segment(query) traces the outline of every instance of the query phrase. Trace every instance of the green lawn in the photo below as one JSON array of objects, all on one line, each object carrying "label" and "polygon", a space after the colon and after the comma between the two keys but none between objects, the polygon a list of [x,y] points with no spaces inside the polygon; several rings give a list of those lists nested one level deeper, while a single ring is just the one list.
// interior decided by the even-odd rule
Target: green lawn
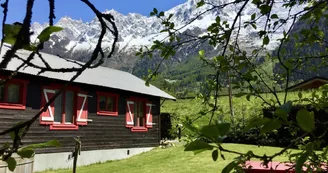
[{"label": "green lawn", "polygon": [[[220,172],[236,155],[226,153],[225,156],[226,160],[222,160],[220,157],[215,163],[211,157],[211,151],[208,151],[195,155],[191,152],[185,152],[183,146],[178,146],[165,149],[157,148],[152,150],[152,151],[140,154],[127,159],[116,161],[107,162],[102,164],[96,164],[88,166],[80,167],[77,170],[78,173],[88,173],[92,172],[101,173],[115,172],[122,173],[152,173],[156,172],[167,173],[197,173],[201,172],[214,173]],[[250,150],[257,154],[272,154],[278,152],[281,148],[269,147],[260,147],[251,145],[231,144],[224,144],[223,147],[243,152],[246,152]],[[42,173],[69,173],[73,171],[67,169],[63,170],[47,171]],[[287,157],[281,156],[276,158],[277,161],[287,161]]]}]

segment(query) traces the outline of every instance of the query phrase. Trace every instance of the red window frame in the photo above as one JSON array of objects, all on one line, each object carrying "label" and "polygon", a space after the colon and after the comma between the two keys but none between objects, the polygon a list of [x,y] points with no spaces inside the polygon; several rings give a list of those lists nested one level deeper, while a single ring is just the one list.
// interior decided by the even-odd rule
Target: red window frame
[{"label": "red window frame", "polygon": [[[62,94],[62,122],[60,123],[54,121],[54,119],[52,123],[48,123],[50,124],[50,130],[78,130],[78,125],[76,121],[77,115],[77,102],[78,94],[80,89],[76,87],[70,86],[71,87],[67,87],[61,94]],[[66,92],[68,91],[73,91],[74,93],[74,99],[73,112],[72,123],[68,124],[65,123],[65,105]],[[60,90],[62,86],[63,85],[59,85],[55,84],[48,87],[43,87],[42,90],[42,95],[44,89],[55,90]],[[54,112],[53,111],[53,116],[55,116]],[[43,94],[42,97],[44,97]],[[50,99],[52,98],[47,98]],[[53,109],[55,109],[54,107]]]},{"label": "red window frame", "polygon": [[[132,125],[131,131],[134,132],[147,132],[148,130],[146,123],[147,123],[146,109],[147,99],[134,97],[131,97],[129,100],[134,102],[135,105],[136,102],[141,103],[142,103],[143,109],[143,126],[138,126]],[[133,118],[135,119],[135,115],[136,116],[135,114]],[[134,123],[136,123],[135,121]],[[135,110],[134,111],[135,113]]]},{"label": "red window frame", "polygon": [[[117,94],[102,92],[97,92],[97,115],[112,116],[118,116],[118,101],[119,95]],[[115,111],[114,109],[114,111],[110,111],[100,110],[100,97],[102,96],[106,97],[106,101],[107,103],[107,98],[109,97],[113,97],[115,105],[114,106]]]},{"label": "red window frame", "polygon": [[[4,100],[6,101],[0,101],[0,109],[9,109],[20,110],[24,110],[26,109],[26,105],[27,87],[28,81],[20,79],[9,79],[4,85]],[[18,84],[20,87],[19,99],[19,103],[9,103],[8,100],[8,94],[7,96],[8,89],[8,85],[10,85],[11,84]],[[7,78],[3,77],[0,77],[1,80],[5,80]]]}]

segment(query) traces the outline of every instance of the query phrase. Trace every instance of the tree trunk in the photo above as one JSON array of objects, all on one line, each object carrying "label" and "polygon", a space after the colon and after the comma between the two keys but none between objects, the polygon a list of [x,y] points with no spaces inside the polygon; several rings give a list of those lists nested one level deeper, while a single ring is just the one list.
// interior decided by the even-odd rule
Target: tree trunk
[{"label": "tree trunk", "polygon": [[228,90],[229,102],[230,112],[231,118],[230,116],[231,120],[231,123],[234,124],[234,112],[232,98],[232,92],[231,79],[229,69],[227,73],[228,83]]}]

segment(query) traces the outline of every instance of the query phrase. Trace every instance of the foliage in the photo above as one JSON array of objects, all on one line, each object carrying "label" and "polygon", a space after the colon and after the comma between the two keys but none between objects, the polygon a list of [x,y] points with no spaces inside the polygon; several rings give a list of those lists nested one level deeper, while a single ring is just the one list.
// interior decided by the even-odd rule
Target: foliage
[{"label": "foliage", "polygon": [[[161,108],[161,112],[171,113],[172,129],[172,136],[176,135],[176,130],[175,126],[178,124],[181,124],[187,121],[191,121],[198,126],[202,126],[207,125],[210,119],[210,114],[201,114],[208,110],[209,106],[205,104],[202,104],[202,98],[196,98],[194,99],[179,99],[176,101],[166,100]],[[250,97],[248,101],[247,96],[243,95],[244,96],[234,96],[233,101],[234,106],[235,104],[235,116],[236,122],[241,122],[235,126],[243,126],[243,127],[247,125],[247,121],[254,117],[262,116],[263,110],[262,103],[260,98]],[[220,96],[218,103],[220,111],[216,112],[215,116],[214,121],[221,120],[221,121],[230,122],[229,113],[228,96]],[[287,99],[293,100],[297,100],[299,96],[299,92],[290,92]],[[305,92],[301,92],[303,99],[312,97],[310,91]],[[262,97],[268,100],[275,99],[268,93],[262,93]],[[187,129],[183,129],[183,135],[189,136],[193,134]],[[278,98],[283,98],[284,94],[282,93],[278,93]],[[303,104],[307,104],[305,101]]]},{"label": "foliage", "polygon": [[[245,152],[223,149],[222,142],[223,135],[213,130],[222,126],[222,117],[224,113],[220,104],[220,91],[228,85],[233,88],[237,96],[245,96],[249,102],[253,96],[261,101],[257,105],[261,110],[265,108],[274,109],[273,117],[265,117],[258,114],[250,114],[251,119],[247,126],[249,128],[259,128],[261,134],[269,134],[283,127],[301,130],[305,133],[294,141],[296,142],[309,136],[317,126],[312,112],[301,108],[296,115],[296,121],[288,121],[293,105],[301,103],[310,104],[319,110],[327,110],[327,88],[323,88],[318,93],[314,90],[309,98],[303,97],[300,93],[296,99],[289,98],[288,88],[291,84],[293,75],[302,70],[315,70],[327,66],[327,53],[328,47],[322,23],[326,22],[328,17],[327,12],[328,2],[323,0],[306,0],[277,2],[273,0],[243,0],[229,1],[219,4],[211,1],[201,0],[194,5],[201,11],[193,19],[180,27],[171,20],[173,14],[165,14],[154,9],[150,15],[155,16],[161,21],[164,29],[160,32],[167,33],[167,38],[160,40],[155,40],[151,47],[141,48],[137,55],[150,57],[156,52],[165,60],[175,55],[175,51],[188,42],[206,41],[210,46],[217,48],[218,54],[214,56],[209,55],[203,50],[199,50],[199,57],[206,66],[212,70],[212,78],[208,78],[204,84],[206,90],[198,95],[199,101],[205,105],[203,110],[191,113],[201,116],[210,115],[207,125],[199,127],[188,117],[183,123],[193,134],[188,141],[185,150],[197,152],[214,149],[212,156],[215,161],[218,153],[234,153],[240,155],[235,160],[226,165],[222,172],[229,172],[233,170],[240,171],[240,164],[252,158],[260,159],[266,164],[279,155],[286,153],[288,147],[283,149],[276,153],[271,155],[266,154],[258,155],[251,151]],[[181,35],[184,27],[195,21],[207,12],[224,10],[232,6],[237,10],[231,22],[225,20],[217,13],[216,19],[208,24],[207,32],[201,35],[192,35],[189,40],[181,40]],[[299,154],[289,155],[291,159],[294,159],[296,171],[300,173],[305,162],[310,164],[312,170],[319,167],[313,159],[317,156],[314,147],[326,139],[321,136],[314,135],[314,140],[307,141]],[[244,46],[240,44],[241,29],[245,28],[254,31],[258,38],[262,40],[262,44],[251,50],[246,50]],[[272,42],[278,42],[277,48],[273,54],[266,50]],[[158,76],[160,63],[157,68],[149,74],[147,84],[154,76]],[[253,7],[250,18],[242,19],[243,15],[251,5]],[[283,15],[283,11],[273,12],[275,6],[283,6],[287,11],[287,15]],[[310,24],[294,32],[293,28],[301,22]],[[264,68],[256,62],[260,57],[264,58],[264,64],[272,68]],[[282,32],[280,38],[273,38],[272,33]],[[234,127],[234,114],[231,109],[231,127]],[[217,131],[226,134],[230,126]],[[270,96],[265,98],[261,92],[267,92]],[[222,83],[221,78],[226,78],[227,83]],[[325,159],[317,157],[320,163]],[[314,46],[314,51],[307,49]],[[266,23],[259,24],[260,19]],[[294,8],[300,9],[295,13]],[[208,127],[212,133],[208,133]],[[282,93],[279,97],[278,91]]]}]

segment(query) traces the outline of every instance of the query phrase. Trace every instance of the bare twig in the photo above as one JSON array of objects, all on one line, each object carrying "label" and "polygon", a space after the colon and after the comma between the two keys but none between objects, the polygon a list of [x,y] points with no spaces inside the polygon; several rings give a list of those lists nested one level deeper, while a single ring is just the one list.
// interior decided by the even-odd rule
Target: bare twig
[{"label": "bare twig", "polygon": [[8,7],[9,0],[6,0],[5,2],[1,4],[1,7],[4,9],[3,12],[2,28],[2,36],[0,48],[0,55],[1,53],[4,41],[5,35],[5,28],[4,30],[5,26],[5,23],[7,19]]}]

